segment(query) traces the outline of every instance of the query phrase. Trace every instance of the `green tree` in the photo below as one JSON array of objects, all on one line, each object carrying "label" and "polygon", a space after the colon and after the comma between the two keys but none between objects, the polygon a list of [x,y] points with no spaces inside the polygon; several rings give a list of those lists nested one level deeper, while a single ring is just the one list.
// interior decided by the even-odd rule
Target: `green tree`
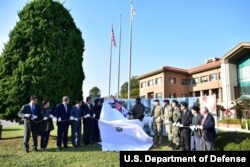
[{"label": "green tree", "polygon": [[[137,78],[135,77],[137,76],[132,76],[132,78],[130,80],[130,98],[137,98],[135,97],[139,96],[139,82]],[[128,82],[125,82],[121,87],[121,98],[128,98]]]},{"label": "green tree", "polygon": [[89,96],[94,97],[101,97],[101,92],[99,88],[97,87],[92,87],[94,88],[90,89],[89,94]]},{"label": "green tree", "polygon": [[61,101],[62,96],[66,95],[70,97],[72,102],[77,98],[82,97],[82,84],[85,77],[84,74],[82,65],[84,48],[84,41],[82,37],[81,32],[76,26],[69,12],[60,2],[51,0],[34,0],[30,2],[18,13],[19,19],[14,28],[9,35],[9,41],[5,44],[3,52],[0,58],[0,90],[1,94],[0,99],[0,118],[8,120],[18,120],[17,113],[23,104],[29,102],[29,97],[34,94],[38,96],[40,103],[42,99],[47,99],[51,101],[53,107]]}]

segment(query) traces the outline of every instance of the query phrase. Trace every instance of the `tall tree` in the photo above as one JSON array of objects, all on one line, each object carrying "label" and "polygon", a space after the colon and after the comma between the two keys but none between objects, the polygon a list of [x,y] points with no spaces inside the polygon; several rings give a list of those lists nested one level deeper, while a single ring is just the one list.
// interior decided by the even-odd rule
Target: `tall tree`
[{"label": "tall tree", "polygon": [[101,92],[99,88],[97,87],[92,87],[94,88],[90,89],[89,94],[89,96],[94,97],[101,97]]},{"label": "tall tree", "polygon": [[30,2],[18,13],[19,19],[14,28],[9,35],[9,40],[5,46],[2,54],[0,58],[0,90],[1,94],[0,99],[0,118],[8,120],[18,120],[17,113],[23,104],[27,103],[30,96],[34,94],[38,96],[40,100],[45,99],[50,100],[53,106],[61,101],[62,96],[68,95],[74,102],[75,98],[82,97],[82,84],[85,77],[84,74],[82,65],[84,48],[84,41],[82,37],[81,32],[76,26],[72,17],[69,12],[59,1],[47,0],[34,0]]},{"label": "tall tree", "polygon": [[[137,76],[132,76],[131,80],[130,81],[130,97],[133,98],[137,98],[135,97],[139,96],[139,82],[137,78],[135,77]],[[121,87],[121,98],[127,98],[128,96],[128,82],[125,82]]]}]

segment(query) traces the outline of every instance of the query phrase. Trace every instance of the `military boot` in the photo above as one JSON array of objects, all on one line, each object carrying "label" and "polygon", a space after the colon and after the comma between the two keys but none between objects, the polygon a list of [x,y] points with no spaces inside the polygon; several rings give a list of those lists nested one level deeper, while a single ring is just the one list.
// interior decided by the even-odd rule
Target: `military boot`
[{"label": "military boot", "polygon": [[154,139],[154,144],[155,146],[158,142],[158,136],[156,135],[154,135],[153,141]]},{"label": "military boot", "polygon": [[159,136],[158,144],[162,144],[162,136]]},{"label": "military boot", "polygon": [[173,142],[174,141],[170,140],[167,146],[172,147],[173,146]]}]

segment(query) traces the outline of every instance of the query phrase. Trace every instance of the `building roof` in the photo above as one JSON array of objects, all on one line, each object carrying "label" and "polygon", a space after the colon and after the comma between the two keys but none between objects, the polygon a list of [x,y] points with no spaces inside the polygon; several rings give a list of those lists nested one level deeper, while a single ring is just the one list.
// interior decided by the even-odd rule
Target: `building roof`
[{"label": "building roof", "polygon": [[183,69],[169,66],[165,66],[157,70],[151,71],[153,72],[146,73],[142,75],[138,76],[137,77],[138,80],[146,78],[160,73],[168,71],[170,72],[174,72],[188,74],[187,72],[189,72],[185,69]]},{"label": "building roof", "polygon": [[231,50],[225,54],[222,58],[222,62],[221,62],[222,64],[229,63],[234,63],[238,60],[240,59],[247,54],[250,54],[250,42],[242,42],[239,44]]},{"label": "building roof", "polygon": [[219,68],[221,64],[221,61],[219,60],[212,62],[202,65],[189,69],[188,72],[190,74],[194,74],[196,73],[205,71],[217,68]]}]

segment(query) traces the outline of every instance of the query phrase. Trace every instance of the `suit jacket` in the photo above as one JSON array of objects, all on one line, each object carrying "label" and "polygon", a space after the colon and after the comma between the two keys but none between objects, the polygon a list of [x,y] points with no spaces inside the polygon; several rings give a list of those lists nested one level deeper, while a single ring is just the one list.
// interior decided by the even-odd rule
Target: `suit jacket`
[{"label": "suit jacket", "polygon": [[[192,115],[191,111],[187,110],[186,110],[184,114],[184,111],[181,111],[181,124],[183,124],[183,126],[190,126],[190,125],[192,122]],[[189,128],[184,128],[187,129]]]},{"label": "suit jacket", "polygon": [[93,111],[94,109],[95,116],[96,114],[96,119],[99,119],[100,117],[101,112],[102,108],[102,105],[97,106],[99,105],[95,105]]},{"label": "suit jacket", "polygon": [[215,142],[216,138],[215,123],[214,117],[210,114],[208,112],[208,114],[203,125],[203,136],[205,141],[208,142]]},{"label": "suit jacket", "polygon": [[[191,111],[187,110],[186,110],[184,114],[184,111],[181,111],[181,114],[180,123],[184,125],[182,126],[190,126],[190,125],[192,121],[192,115]],[[191,128],[184,127],[179,129],[181,129],[181,132],[185,133],[189,133],[187,134],[191,135],[189,134],[191,130],[189,129]]]},{"label": "suit jacket", "polygon": [[[193,114],[192,121],[191,125],[201,125],[202,117],[202,115],[198,113],[197,114],[195,117]],[[197,129],[193,131],[191,131],[191,136],[194,136],[200,138],[201,137],[199,131],[201,129]]]},{"label": "suit jacket", "polygon": [[40,125],[39,126],[39,130],[42,131],[50,131],[54,129],[53,122],[52,118],[50,118],[50,114],[53,115],[52,110],[50,109],[42,108],[41,112],[42,120],[44,117],[48,117],[48,119],[46,120],[41,121]]},{"label": "suit jacket", "polygon": [[[67,105],[67,112],[63,103],[59,103],[61,104],[58,104],[55,111],[55,116],[56,114],[57,119],[60,118],[61,118],[62,122],[64,120],[69,120],[70,114],[70,107],[71,106]],[[66,123],[64,122],[70,123],[67,121],[63,122],[60,123]]]},{"label": "suit jacket", "polygon": [[[87,103],[83,105],[83,116],[87,115],[88,114],[92,117],[94,113],[94,109],[93,111],[94,107],[93,104],[90,104],[90,110]],[[88,119],[88,118],[87,117],[87,119]]]},{"label": "suit jacket", "polygon": [[[33,114],[30,103],[27,104],[23,105],[19,112],[18,111],[18,115],[19,117],[24,119],[24,121],[26,121],[31,120],[32,116],[32,115],[36,115],[37,117],[38,118],[33,121],[39,121],[37,120],[41,119],[41,109],[39,105],[37,104],[35,105],[35,109]],[[30,114],[31,116],[28,118],[27,119],[24,115],[26,114]],[[31,122],[33,122],[32,120]]]},{"label": "suit jacket", "polygon": [[83,116],[82,107],[79,107],[79,108],[75,105],[76,106],[72,106],[70,113],[70,117],[78,118],[80,120],[81,117]]}]

